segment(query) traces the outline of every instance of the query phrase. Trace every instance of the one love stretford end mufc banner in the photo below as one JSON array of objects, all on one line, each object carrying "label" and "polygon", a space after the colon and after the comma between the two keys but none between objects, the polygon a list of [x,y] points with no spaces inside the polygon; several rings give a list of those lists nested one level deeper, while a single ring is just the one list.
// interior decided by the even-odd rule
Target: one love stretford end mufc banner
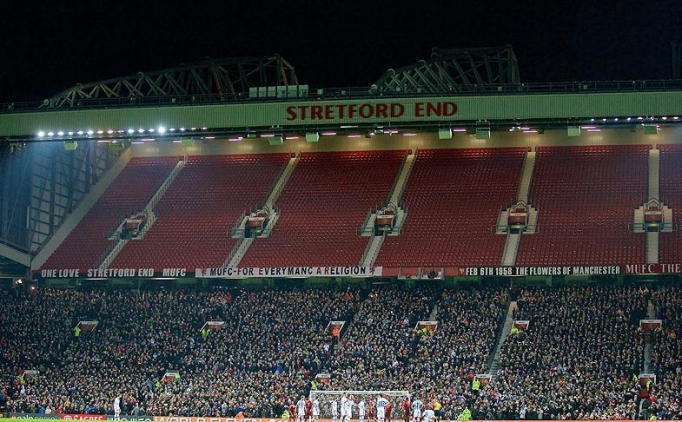
[{"label": "one love stretford end mufc banner", "polygon": [[[356,266],[358,267],[237,267],[199,268],[192,270],[184,268],[114,268],[100,269],[96,268],[84,270],[78,269],[43,269],[35,273],[36,278],[49,279],[87,279],[120,278],[154,278],[158,277],[179,278],[187,277],[229,279],[260,278],[302,278],[325,277],[396,277],[420,274],[413,268],[396,268]],[[460,277],[468,277],[472,276],[487,277],[559,276],[626,275],[669,274],[682,274],[682,264],[633,264],[631,265],[605,265],[601,266],[587,265],[542,266],[458,267],[417,267],[424,275],[435,272],[439,279],[443,276]]]}]

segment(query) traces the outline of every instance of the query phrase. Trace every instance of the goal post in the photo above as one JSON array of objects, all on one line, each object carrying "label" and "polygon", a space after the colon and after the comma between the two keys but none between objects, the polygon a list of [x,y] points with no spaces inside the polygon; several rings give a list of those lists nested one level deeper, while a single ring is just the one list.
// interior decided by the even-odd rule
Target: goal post
[{"label": "goal post", "polygon": [[[341,399],[344,395],[349,399],[352,395],[352,400],[357,404],[363,400],[369,414],[369,402],[375,403],[380,395],[382,395],[392,402],[394,407],[394,412],[400,408],[400,404],[406,399],[410,399],[411,395],[409,391],[393,390],[311,390],[309,396],[310,401],[318,400],[320,405],[320,414],[324,417],[331,417],[331,409],[330,405],[332,401],[336,400],[338,406],[340,406]],[[353,411],[357,415],[357,408]]]}]

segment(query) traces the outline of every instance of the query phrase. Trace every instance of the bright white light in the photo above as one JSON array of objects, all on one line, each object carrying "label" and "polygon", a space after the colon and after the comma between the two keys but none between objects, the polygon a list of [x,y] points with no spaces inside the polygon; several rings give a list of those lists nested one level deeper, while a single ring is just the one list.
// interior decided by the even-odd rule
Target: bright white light
[{"label": "bright white light", "polygon": [[346,137],[351,138],[359,138],[362,136],[358,134],[351,134]]},{"label": "bright white light", "polygon": [[132,129],[128,129],[127,133],[129,134],[133,134],[135,131],[135,130],[131,128]]},{"label": "bright white light", "polygon": [[201,127],[201,130],[205,130],[203,131],[207,130],[207,127],[203,126],[205,127]]},{"label": "bright white light", "polygon": [[662,119],[662,120],[666,120],[669,118],[667,116],[663,116]]},{"label": "bright white light", "polygon": [[633,118],[629,117],[626,119],[628,122],[632,120],[632,119]]},{"label": "bright white light", "polygon": [[184,131],[183,132],[186,130],[185,127],[180,127],[180,131]]},{"label": "bright white light", "polygon": [[148,128],[148,132],[152,133],[155,132],[155,129],[151,128],[149,130]]},{"label": "bright white light", "polygon": [[63,136],[64,134],[64,132],[62,131],[58,131],[57,134],[59,136]]},{"label": "bright white light", "polygon": [[452,131],[455,132],[466,132],[466,128],[453,128]]},{"label": "bright white light", "polygon": [[336,132],[331,131],[329,132],[322,132],[321,135],[326,136],[333,136],[337,134]]},{"label": "bright white light", "polygon": [[38,137],[43,137],[45,136],[45,132],[43,131],[39,131],[37,134]]},{"label": "bright white light", "polygon": [[46,133],[48,134],[47,135],[51,137],[54,136],[54,132],[50,131]]},{"label": "bright white light", "polygon": [[409,137],[417,136],[417,134],[416,133],[406,132],[402,134],[404,135],[402,136]]},{"label": "bright white light", "polygon": [[144,129],[140,128],[138,129],[138,133],[144,133]]},{"label": "bright white light", "polygon": [[266,134],[261,134],[261,137],[264,138],[271,138],[275,136],[275,134],[271,133],[264,133]]},{"label": "bright white light", "polygon": [[84,131],[80,130],[78,131],[77,132],[78,135],[83,135],[84,133]]},{"label": "bright white light", "polygon": [[341,129],[356,128],[359,126],[355,125],[341,125],[340,127]]},{"label": "bright white light", "polygon": [[241,136],[237,136],[239,137],[229,138],[228,137],[228,141],[233,142],[237,142],[243,140],[243,137]]},{"label": "bright white light", "polygon": [[197,128],[195,127],[191,127],[191,131],[196,131]]},{"label": "bright white light", "polygon": [[103,130],[99,130],[98,129],[97,134],[101,134],[100,135],[104,133],[104,131]]},{"label": "bright white light", "polygon": [[169,130],[170,132],[174,132],[176,129],[173,127],[172,126]]},{"label": "bright white light", "polygon": [[288,140],[295,140],[300,138],[297,136],[286,136],[285,139]]},{"label": "bright white light", "polygon": [[679,118],[680,117],[676,116],[672,118],[675,120],[679,120]]},{"label": "bright white light", "polygon": [[74,134],[74,132],[70,131],[68,133],[69,136],[73,136]]},{"label": "bright white light", "polygon": [[94,131],[93,133],[93,130],[88,130],[87,133],[87,135],[93,135]]},{"label": "bright white light", "polygon": [[107,134],[113,134],[114,132],[114,131],[110,129],[110,130],[107,131]]},{"label": "bright white light", "polygon": [[605,122],[608,120],[605,118],[603,118],[602,121]]},{"label": "bright white light", "polygon": [[592,117],[590,121],[593,122],[596,120],[593,118]]},{"label": "bright white light", "polygon": [[164,134],[166,132],[166,128],[162,126],[160,126],[157,128],[157,132],[161,134]]}]

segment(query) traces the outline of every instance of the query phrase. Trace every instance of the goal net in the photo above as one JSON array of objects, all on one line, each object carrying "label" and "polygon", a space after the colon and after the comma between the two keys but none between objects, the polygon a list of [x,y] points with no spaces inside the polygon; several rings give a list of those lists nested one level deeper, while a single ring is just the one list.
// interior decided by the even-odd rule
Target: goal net
[{"label": "goal net", "polygon": [[[322,417],[331,418],[331,402],[336,401],[340,412],[341,398],[344,396],[349,399],[352,397],[353,402],[357,405],[363,400],[365,404],[366,414],[372,413],[376,414],[376,408],[370,410],[369,406],[370,402],[375,403],[380,395],[386,397],[393,405],[395,413],[399,409],[401,404],[407,397],[408,400],[411,396],[410,391],[405,391],[391,390],[387,391],[373,390],[311,390],[309,396],[310,401],[318,400],[320,407],[320,413]],[[357,415],[358,410],[355,406],[353,410],[354,415]]]}]

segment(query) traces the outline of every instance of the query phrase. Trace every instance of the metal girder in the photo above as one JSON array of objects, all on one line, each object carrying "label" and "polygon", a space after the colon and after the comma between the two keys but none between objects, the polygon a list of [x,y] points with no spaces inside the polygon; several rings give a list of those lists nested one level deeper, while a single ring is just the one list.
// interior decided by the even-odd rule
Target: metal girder
[{"label": "metal girder", "polygon": [[250,87],[284,86],[299,85],[294,67],[278,54],[268,57],[257,57],[226,59],[208,59],[198,63],[174,68],[138,74],[86,84],[78,84],[44,101],[41,108],[77,107],[80,105],[91,104],[99,99],[108,99],[121,98],[128,99],[132,102],[145,98],[168,98],[187,99],[205,102],[239,99],[248,92]]},{"label": "metal girder", "polygon": [[467,49],[442,49],[434,48],[430,59],[421,61],[416,64],[397,69],[389,69],[375,84],[371,90],[379,93],[385,92],[396,93],[456,93],[497,91],[499,86],[507,85],[520,84],[520,79],[517,59],[511,46]]}]

